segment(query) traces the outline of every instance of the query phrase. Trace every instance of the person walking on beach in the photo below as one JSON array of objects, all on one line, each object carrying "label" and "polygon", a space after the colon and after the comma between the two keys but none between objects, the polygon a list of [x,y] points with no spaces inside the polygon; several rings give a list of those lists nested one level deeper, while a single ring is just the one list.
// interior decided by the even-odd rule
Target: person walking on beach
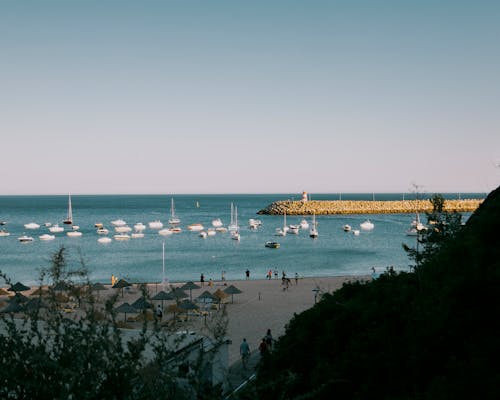
[{"label": "person walking on beach", "polygon": [[225,272],[226,271],[222,270],[221,275],[221,281],[223,281],[224,283],[225,279]]},{"label": "person walking on beach", "polygon": [[274,271],[274,275],[275,279],[278,279],[278,271],[276,268]]},{"label": "person walking on beach", "polygon": [[250,271],[247,269],[245,273],[246,275],[246,276],[247,281],[250,277]]},{"label": "person walking on beach", "polygon": [[242,362],[243,368],[246,369],[251,352],[250,353],[250,348],[246,340],[246,338],[243,338],[243,341],[240,346],[240,354]]},{"label": "person walking on beach", "polygon": [[296,285],[298,285],[298,281],[299,277],[297,271],[295,274],[295,279]]},{"label": "person walking on beach", "polygon": [[200,277],[200,282],[202,287],[204,287],[204,274],[202,273]]},{"label": "person walking on beach", "polygon": [[268,272],[267,277],[270,281],[272,277],[272,271],[271,268]]}]

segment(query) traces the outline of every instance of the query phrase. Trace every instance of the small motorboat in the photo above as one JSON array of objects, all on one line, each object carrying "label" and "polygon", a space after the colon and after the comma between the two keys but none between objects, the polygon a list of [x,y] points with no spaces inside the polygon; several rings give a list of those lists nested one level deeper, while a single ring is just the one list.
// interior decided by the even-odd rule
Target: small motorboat
[{"label": "small motorboat", "polygon": [[94,225],[94,227],[99,229],[102,228],[103,228],[103,223],[96,222]]},{"label": "small motorboat", "polygon": [[112,239],[108,237],[101,237],[96,240],[100,243],[104,244],[111,243],[112,241]]},{"label": "small motorboat", "polygon": [[352,228],[350,225],[346,224],[343,227],[344,232],[350,232]]},{"label": "small motorboat", "polygon": [[221,227],[223,224],[220,218],[215,218],[217,219],[213,219],[212,222],[211,221],[213,227]]},{"label": "small motorboat", "polygon": [[158,231],[159,234],[163,236],[168,236],[174,233],[172,229],[162,229]]},{"label": "small motorboat", "polygon": [[277,242],[271,241],[269,241],[265,243],[265,247],[269,248],[273,248],[276,249],[280,247],[280,244]]},{"label": "small motorboat", "polygon": [[300,227],[305,230],[309,228],[309,224],[306,219],[302,219],[300,223]]},{"label": "small motorboat", "polygon": [[232,232],[231,233],[231,239],[238,241],[240,241],[241,237],[239,231],[234,231]]},{"label": "small motorboat", "polygon": [[216,234],[216,230],[213,228],[209,228],[207,231],[207,235],[210,236],[215,236]]},{"label": "small motorboat", "polygon": [[122,241],[129,240],[131,236],[125,233],[122,233],[114,235],[114,239],[118,241]]},{"label": "small motorboat", "polygon": [[34,238],[26,235],[23,235],[18,238],[19,242],[25,243],[29,242],[33,242]]},{"label": "small motorboat", "polygon": [[293,234],[299,234],[300,225],[289,225],[288,233]]},{"label": "small motorboat", "polygon": [[60,227],[57,223],[49,228],[49,231],[52,233],[60,233],[64,231],[64,227]]},{"label": "small motorboat", "polygon": [[145,231],[146,227],[141,221],[140,223],[136,223],[134,226],[134,229],[139,232]]},{"label": "small motorboat", "polygon": [[103,235],[107,235],[109,232],[109,230],[103,227],[99,227],[101,228],[98,228],[96,232],[98,233],[96,234]]},{"label": "small motorboat", "polygon": [[10,236],[10,233],[8,231],[4,230],[0,230],[0,237],[5,237]]},{"label": "small motorboat", "polygon": [[140,232],[135,232],[131,234],[131,238],[144,238],[144,233]]},{"label": "small motorboat", "polygon": [[126,233],[131,232],[132,228],[126,225],[125,226],[121,226],[115,227],[115,231],[119,233]]},{"label": "small motorboat", "polygon": [[161,221],[157,220],[148,222],[149,228],[154,229],[162,229],[163,227],[163,223]]},{"label": "small motorboat", "polygon": [[39,236],[39,239],[43,241],[48,241],[53,240],[55,239],[55,235],[45,234]]},{"label": "small motorboat", "polygon": [[359,236],[360,235],[360,231],[358,230],[352,230],[352,232],[355,236]]},{"label": "small motorboat", "polygon": [[196,224],[192,224],[187,227],[189,231],[202,231],[204,229],[203,225],[199,223],[194,223]]},{"label": "small motorboat", "polygon": [[121,219],[118,219],[116,220],[111,221],[111,224],[116,227],[123,226],[127,225],[125,221]]},{"label": "small motorboat", "polygon": [[32,230],[40,228],[40,225],[34,222],[29,222],[31,223],[24,224],[24,226],[27,230],[28,229]]},{"label": "small motorboat", "polygon": [[369,231],[374,229],[374,224],[369,220],[367,220],[359,225],[362,230]]},{"label": "small motorboat", "polygon": [[202,231],[199,233],[199,237],[204,238],[206,238],[208,235],[206,231]]},{"label": "small motorboat", "polygon": [[71,231],[67,231],[66,233],[68,237],[80,237],[82,236],[82,232],[75,230]]}]

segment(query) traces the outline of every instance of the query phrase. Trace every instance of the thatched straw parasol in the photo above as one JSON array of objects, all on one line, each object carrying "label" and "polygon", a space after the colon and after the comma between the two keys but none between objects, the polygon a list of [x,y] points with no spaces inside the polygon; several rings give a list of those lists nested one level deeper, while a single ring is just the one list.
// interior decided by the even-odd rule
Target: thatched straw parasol
[{"label": "thatched straw parasol", "polygon": [[136,313],[139,311],[128,303],[126,302],[115,308],[115,311],[118,313],[124,313],[124,321],[126,321],[126,314],[129,313]]},{"label": "thatched straw parasol", "polygon": [[31,289],[31,288],[19,282],[17,282],[17,283],[11,286],[7,291],[20,292],[26,291]]},{"label": "thatched straw parasol", "polygon": [[195,282],[190,281],[186,283],[179,289],[184,290],[189,290],[190,296],[189,295],[191,302],[192,300],[192,291],[193,289],[197,289],[202,288],[194,283]]},{"label": "thatched straw parasol", "polygon": [[176,299],[169,293],[164,292],[166,291],[161,291],[151,298],[153,300],[161,300],[161,306],[163,310],[163,302],[166,300],[172,300]]},{"label": "thatched straw parasol", "polygon": [[231,285],[225,289],[224,292],[231,295],[231,303],[233,303],[233,296],[234,294],[238,294],[242,293],[242,291],[233,285]]},{"label": "thatched straw parasol", "polygon": [[113,285],[112,288],[119,289],[121,289],[122,298],[123,296],[123,288],[131,286],[131,284],[126,281],[127,280],[121,279]]},{"label": "thatched straw parasol", "polygon": [[153,308],[153,305],[147,301],[144,297],[139,297],[135,302],[130,305],[138,310],[142,310],[151,309]]},{"label": "thatched straw parasol", "polygon": [[[196,310],[199,308],[196,304],[189,300],[183,300],[179,305],[179,307],[187,312],[187,316],[189,315],[189,310]],[[185,318],[187,319],[187,317]]]}]

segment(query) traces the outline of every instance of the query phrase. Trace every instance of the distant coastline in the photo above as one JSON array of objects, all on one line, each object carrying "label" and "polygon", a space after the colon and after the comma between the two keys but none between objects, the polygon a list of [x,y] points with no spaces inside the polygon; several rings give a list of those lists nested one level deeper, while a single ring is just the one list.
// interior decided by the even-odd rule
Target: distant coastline
[{"label": "distant coastline", "polygon": [[[376,201],[329,200],[297,201],[284,200],[274,202],[257,212],[257,214],[266,215],[282,215],[286,212],[287,215],[313,215],[356,214],[379,214],[402,213],[428,212],[432,211],[432,205],[429,200]],[[477,209],[484,199],[463,199],[459,200],[446,200],[445,205],[445,210],[451,212],[472,212]]]}]

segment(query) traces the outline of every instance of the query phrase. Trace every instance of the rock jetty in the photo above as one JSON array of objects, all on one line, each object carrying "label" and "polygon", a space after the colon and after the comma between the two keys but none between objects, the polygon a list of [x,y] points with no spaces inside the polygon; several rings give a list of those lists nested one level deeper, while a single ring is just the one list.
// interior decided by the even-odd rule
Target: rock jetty
[{"label": "rock jetty", "polygon": [[[260,210],[257,214],[276,215],[282,215],[286,212],[287,215],[310,215],[355,214],[378,214],[401,213],[428,212],[432,211],[432,203],[428,200],[377,201],[357,201],[341,200],[329,201],[325,200],[307,201],[287,201],[277,201],[272,203],[264,209]],[[464,199],[462,200],[446,200],[444,204],[444,210],[450,212],[474,212],[484,199]]]}]

